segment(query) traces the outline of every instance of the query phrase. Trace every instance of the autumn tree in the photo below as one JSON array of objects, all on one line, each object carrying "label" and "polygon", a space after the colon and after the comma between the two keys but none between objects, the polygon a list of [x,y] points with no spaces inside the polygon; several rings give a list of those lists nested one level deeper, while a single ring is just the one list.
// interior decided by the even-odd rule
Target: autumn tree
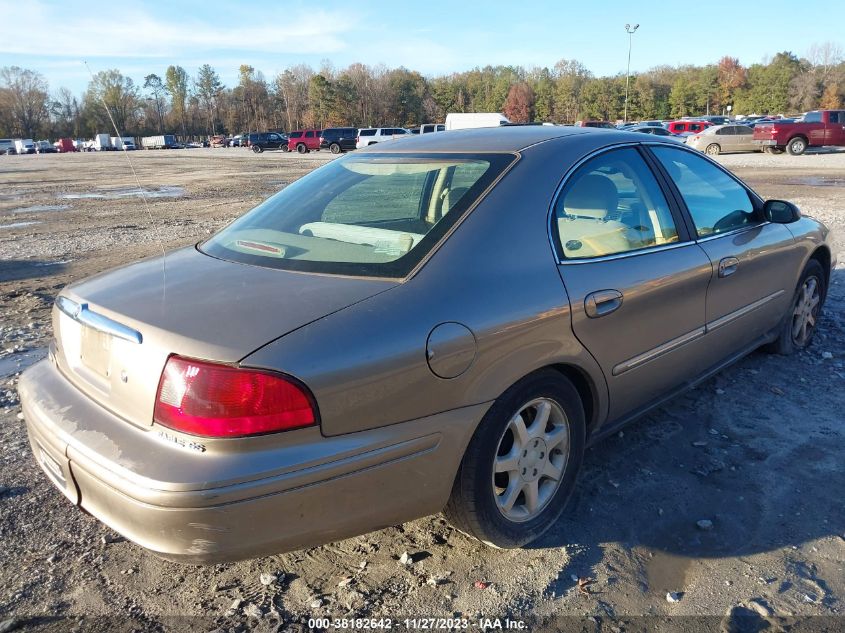
[{"label": "autumn tree", "polygon": [[161,78],[156,74],[150,74],[145,77],[143,86],[145,90],[149,90],[152,96],[150,98],[152,101],[158,120],[158,132],[164,133],[164,109],[165,105],[164,98],[167,92],[164,84]]},{"label": "autumn tree", "polygon": [[216,134],[217,129],[216,124],[218,117],[218,98],[224,87],[216,71],[209,64],[205,64],[199,68],[195,82],[195,92],[201,106],[204,111],[207,131],[211,134]]},{"label": "autumn tree", "polygon": [[171,98],[171,110],[174,117],[180,124],[183,136],[187,134],[186,119],[186,110],[188,97],[189,77],[187,72],[180,66],[171,65],[167,69],[165,75],[165,87],[167,92]]},{"label": "autumn tree", "polygon": [[720,104],[724,106],[733,103],[734,94],[737,89],[745,85],[746,81],[746,72],[744,67],[740,64],[738,59],[729,56],[725,56],[717,63],[718,85]]},{"label": "autumn tree", "polygon": [[535,99],[535,94],[531,87],[526,83],[512,85],[502,107],[502,111],[509,120],[516,123],[526,123],[532,121],[534,113]]},{"label": "autumn tree", "polygon": [[40,73],[14,66],[0,68],[0,79],[3,85],[0,107],[6,111],[11,133],[29,138],[37,136],[48,120],[48,84]]},{"label": "autumn tree", "polygon": [[139,107],[139,93],[132,79],[125,76],[116,69],[111,69],[98,72],[93,78],[83,99],[84,109],[87,121],[88,131],[92,133],[113,130],[109,113],[120,133],[124,134],[134,128]]}]

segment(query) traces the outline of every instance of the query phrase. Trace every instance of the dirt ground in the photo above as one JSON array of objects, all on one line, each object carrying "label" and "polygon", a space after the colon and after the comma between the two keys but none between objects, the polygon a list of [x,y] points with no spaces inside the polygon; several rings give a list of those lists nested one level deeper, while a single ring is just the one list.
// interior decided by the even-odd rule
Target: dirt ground
[{"label": "dirt ground", "polygon": [[[118,153],[0,157],[0,630],[307,630],[312,617],[377,618],[372,627],[429,628],[404,618],[427,616],[469,619],[467,629],[482,630],[508,618],[531,630],[625,631],[648,630],[845,630],[845,394],[845,270],[835,271],[823,320],[812,349],[789,359],[756,353],[588,451],[575,495],[558,525],[538,543],[521,551],[493,551],[453,530],[438,515],[314,549],[233,564],[194,568],[163,562],[70,505],[38,469],[30,453],[15,387],[19,371],[42,356],[50,336],[49,312],[56,293],[69,282],[160,251],[199,240],[287,184],[331,158],[327,153],[257,155],[236,148],[133,153],[140,182],[152,192],[148,211],[131,190],[135,185],[125,156]],[[787,198],[845,235],[845,151],[801,156],[736,155],[719,158],[765,197]],[[580,590],[579,578],[595,581]],[[398,561],[407,551],[413,564]]]}]

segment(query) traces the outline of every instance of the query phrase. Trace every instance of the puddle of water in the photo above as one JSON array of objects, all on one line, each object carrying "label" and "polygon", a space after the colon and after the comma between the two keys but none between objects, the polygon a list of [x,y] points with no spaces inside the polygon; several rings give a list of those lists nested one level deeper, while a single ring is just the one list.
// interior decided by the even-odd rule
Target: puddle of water
[{"label": "puddle of water", "polygon": [[4,358],[0,358],[0,378],[5,378],[23,370],[46,357],[48,352],[48,348],[43,347],[14,354]]},{"label": "puddle of water", "polygon": [[669,554],[659,551],[655,551],[652,557],[645,562],[646,573],[650,590],[660,595],[670,592],[684,591],[687,573],[692,563],[693,559],[686,557]]},{"label": "puddle of water", "polygon": [[42,223],[38,221],[27,221],[25,222],[19,222],[2,225],[0,225],[0,230],[5,229],[19,228]]},{"label": "puddle of water", "polygon": [[66,205],[36,205],[12,209],[11,213],[46,212],[66,210],[71,208],[71,205]]},{"label": "puddle of water", "polygon": [[[115,199],[133,197],[142,197],[142,191],[135,187],[130,188],[125,188],[101,190],[91,192],[58,194],[60,199]],[[156,189],[147,189],[143,190],[143,194],[148,198],[174,198],[186,195],[184,187],[170,186],[163,186]]]},{"label": "puddle of water", "polygon": [[805,177],[797,178],[785,181],[786,184],[811,186],[834,187],[845,187],[845,178],[826,178],[822,176],[809,176]]}]

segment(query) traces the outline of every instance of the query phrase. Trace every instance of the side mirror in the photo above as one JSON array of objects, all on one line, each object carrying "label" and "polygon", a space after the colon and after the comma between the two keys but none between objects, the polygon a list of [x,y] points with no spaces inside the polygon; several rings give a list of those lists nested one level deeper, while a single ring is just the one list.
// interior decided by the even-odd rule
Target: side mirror
[{"label": "side mirror", "polygon": [[801,217],[801,213],[798,207],[791,202],[780,200],[769,200],[764,203],[763,209],[764,217],[769,221],[774,223],[787,224],[798,221]]}]

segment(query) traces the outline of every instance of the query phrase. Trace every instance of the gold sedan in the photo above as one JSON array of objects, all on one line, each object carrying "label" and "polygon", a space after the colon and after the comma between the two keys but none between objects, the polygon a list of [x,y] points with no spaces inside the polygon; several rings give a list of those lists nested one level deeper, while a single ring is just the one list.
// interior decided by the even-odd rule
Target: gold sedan
[{"label": "gold sedan", "polygon": [[687,137],[686,144],[709,155],[717,155],[721,153],[761,151],[753,142],[753,128],[744,125],[729,124],[712,126],[696,134]]}]

